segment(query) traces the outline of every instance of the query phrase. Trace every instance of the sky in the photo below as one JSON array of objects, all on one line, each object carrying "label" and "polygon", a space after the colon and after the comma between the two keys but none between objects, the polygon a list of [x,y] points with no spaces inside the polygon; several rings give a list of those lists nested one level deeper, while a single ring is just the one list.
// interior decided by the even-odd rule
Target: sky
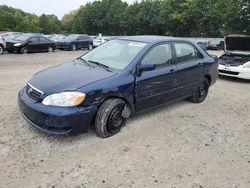
[{"label": "sky", "polygon": [[[60,19],[62,18],[64,14],[68,13],[69,11],[74,10],[87,3],[88,2],[92,2],[95,0],[0,0],[0,5],[5,5],[10,6],[14,8],[18,8],[21,9],[26,12],[33,13],[34,13],[40,16],[42,14],[54,14]],[[123,0],[130,4],[134,2],[136,0]]]}]

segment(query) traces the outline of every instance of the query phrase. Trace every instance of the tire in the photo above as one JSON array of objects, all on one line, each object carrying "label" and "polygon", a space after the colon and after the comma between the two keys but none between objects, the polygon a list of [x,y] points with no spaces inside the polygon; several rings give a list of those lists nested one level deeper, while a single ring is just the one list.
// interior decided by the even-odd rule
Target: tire
[{"label": "tire", "polygon": [[76,51],[77,49],[75,44],[72,44],[71,47],[71,51]]},{"label": "tire", "polygon": [[93,49],[93,45],[91,44],[89,44],[88,49],[88,50],[92,50]]},{"label": "tire", "polygon": [[0,46],[0,54],[1,56],[4,52],[4,48],[1,44]]},{"label": "tire", "polygon": [[197,87],[194,92],[193,97],[192,95],[191,100],[195,103],[199,103],[203,102],[206,98],[208,93],[210,84],[209,83],[208,79],[204,77],[203,79],[202,77],[202,79],[197,86]]},{"label": "tire", "polygon": [[28,53],[28,49],[26,47],[22,47],[20,50],[20,53],[23,54],[27,54]]},{"label": "tire", "polygon": [[48,47],[48,52],[50,53],[54,52],[54,51],[53,47],[49,46],[51,47]]},{"label": "tire", "polygon": [[97,113],[95,120],[95,127],[96,133],[99,137],[104,138],[106,138],[114,135],[118,133],[125,124],[126,122],[126,120],[123,116],[122,118],[122,113],[125,106],[125,101],[124,101],[120,99],[108,99],[101,105]]}]

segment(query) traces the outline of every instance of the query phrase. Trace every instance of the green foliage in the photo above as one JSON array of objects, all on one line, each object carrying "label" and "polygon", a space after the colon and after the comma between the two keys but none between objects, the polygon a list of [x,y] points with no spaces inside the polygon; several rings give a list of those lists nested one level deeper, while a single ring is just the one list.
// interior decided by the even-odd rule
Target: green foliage
[{"label": "green foliage", "polygon": [[55,15],[43,15],[39,17],[37,15],[26,13],[19,9],[15,9],[4,5],[0,7],[0,31],[9,31],[30,32],[41,32],[46,34],[53,33],[60,33],[61,31],[61,23]]},{"label": "green foliage", "polygon": [[93,35],[100,33],[104,35],[130,35],[143,34],[160,35],[201,37],[220,37],[229,34],[245,34],[250,35],[250,4],[249,0],[143,0],[129,5],[121,0],[103,0],[92,2],[82,6],[78,9],[67,14],[59,21],[55,15],[46,15],[44,14],[39,17],[32,14],[26,13],[21,10],[5,6],[0,6],[0,30],[30,32],[41,32],[46,34],[53,33],[87,33]]}]

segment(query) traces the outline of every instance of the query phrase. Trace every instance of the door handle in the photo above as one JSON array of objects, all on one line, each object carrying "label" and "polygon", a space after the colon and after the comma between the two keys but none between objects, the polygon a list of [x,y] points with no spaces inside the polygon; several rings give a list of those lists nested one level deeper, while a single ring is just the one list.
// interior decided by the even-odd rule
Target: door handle
[{"label": "door handle", "polygon": [[170,72],[171,73],[175,72],[175,69],[171,69]]}]

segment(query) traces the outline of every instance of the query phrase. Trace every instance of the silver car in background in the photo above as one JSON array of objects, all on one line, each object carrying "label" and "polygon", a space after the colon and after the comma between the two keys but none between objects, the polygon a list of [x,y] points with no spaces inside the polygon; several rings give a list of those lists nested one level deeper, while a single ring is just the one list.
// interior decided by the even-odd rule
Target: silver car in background
[{"label": "silver car in background", "polygon": [[5,40],[1,37],[0,38],[0,55],[4,53],[4,51],[6,48],[6,44]]}]

